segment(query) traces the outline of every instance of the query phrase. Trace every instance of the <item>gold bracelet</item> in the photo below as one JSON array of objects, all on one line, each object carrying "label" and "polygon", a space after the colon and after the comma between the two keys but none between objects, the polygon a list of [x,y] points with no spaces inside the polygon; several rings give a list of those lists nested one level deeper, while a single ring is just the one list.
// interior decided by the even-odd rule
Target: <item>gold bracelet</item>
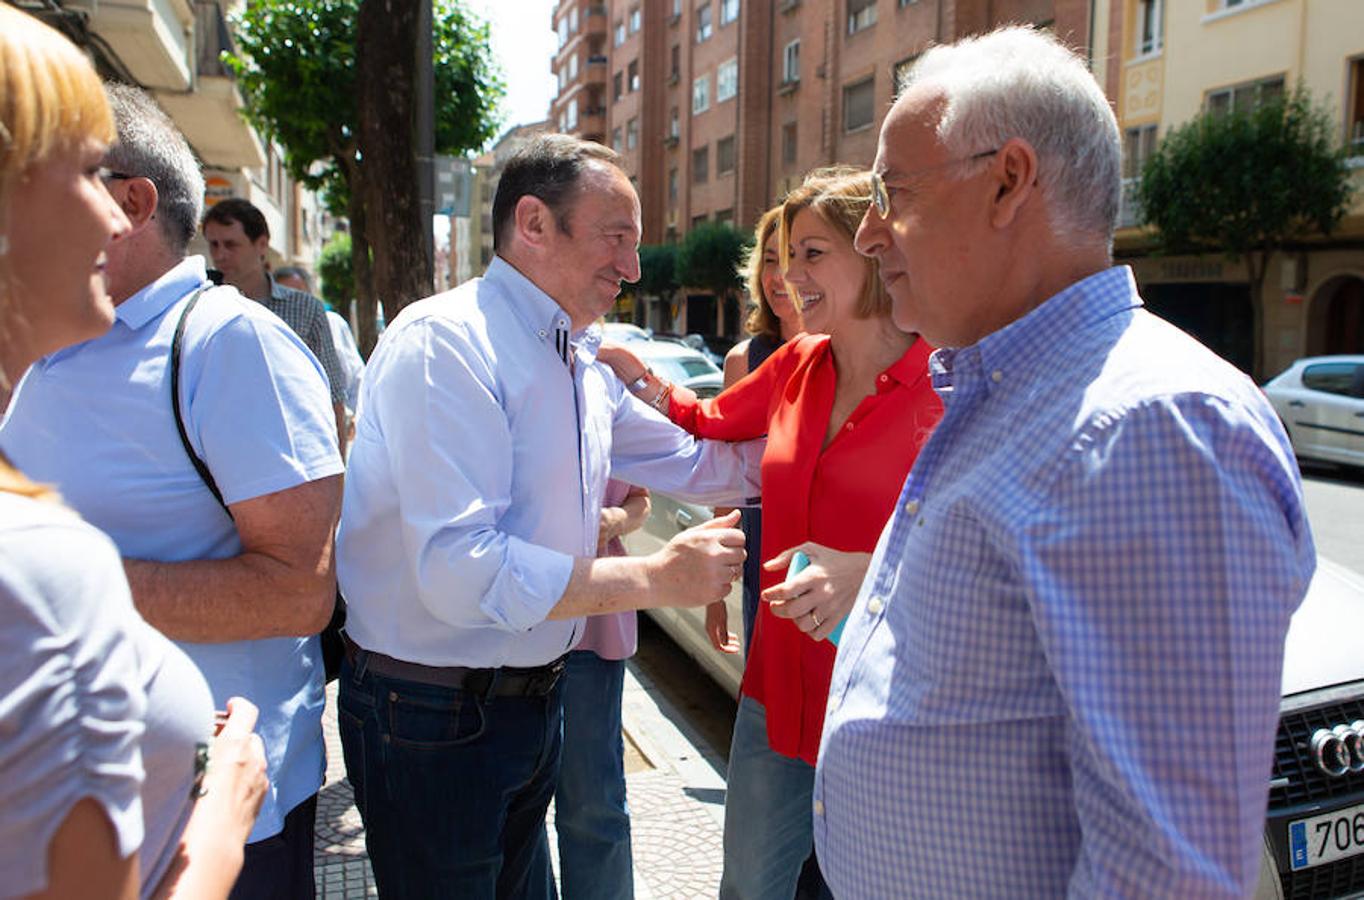
[{"label": "gold bracelet", "polygon": [[660,390],[650,402],[650,405],[666,417],[668,413],[670,396],[674,385],[667,381],[660,379]]}]

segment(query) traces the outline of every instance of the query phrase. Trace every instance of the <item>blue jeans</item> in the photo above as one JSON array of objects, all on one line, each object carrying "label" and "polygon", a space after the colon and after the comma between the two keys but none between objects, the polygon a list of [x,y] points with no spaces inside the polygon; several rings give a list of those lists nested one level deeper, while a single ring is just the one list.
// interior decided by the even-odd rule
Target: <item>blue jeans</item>
[{"label": "blue jeans", "polygon": [[558,839],[562,896],[567,900],[632,900],[633,891],[630,819],[626,799],[621,718],[625,660],[605,660],[590,651],[570,652],[563,680],[564,733],[561,772],[555,799],[555,823]]},{"label": "blue jeans", "polygon": [[491,697],[367,672],[363,650],[356,663],[344,662],[339,681],[338,718],[346,769],[366,831],[366,844],[380,896],[387,898],[550,898],[554,891],[545,830],[545,815],[558,774],[562,735],[561,685],[540,697]]},{"label": "blue jeans", "polygon": [[[720,889],[721,900],[792,900],[802,868],[813,849],[812,806],[814,768],[800,759],[783,756],[770,749],[767,735],[765,711],[761,704],[745,695],[740,698],[730,750],[727,780],[723,845],[724,866]],[[821,895],[828,896],[827,888],[822,888]]]}]

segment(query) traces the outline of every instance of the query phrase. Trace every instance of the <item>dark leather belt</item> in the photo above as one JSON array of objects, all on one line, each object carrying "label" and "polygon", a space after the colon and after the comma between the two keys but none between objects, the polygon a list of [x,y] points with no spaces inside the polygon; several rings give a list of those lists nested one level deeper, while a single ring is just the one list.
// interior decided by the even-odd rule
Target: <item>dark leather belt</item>
[{"label": "dark leather belt", "polygon": [[466,691],[482,696],[527,697],[545,696],[553,690],[566,666],[566,655],[544,666],[523,668],[517,667],[479,668],[457,667],[433,667],[401,660],[373,651],[364,650],[343,632],[346,659],[354,666],[359,667],[363,656],[365,670],[382,676]]}]

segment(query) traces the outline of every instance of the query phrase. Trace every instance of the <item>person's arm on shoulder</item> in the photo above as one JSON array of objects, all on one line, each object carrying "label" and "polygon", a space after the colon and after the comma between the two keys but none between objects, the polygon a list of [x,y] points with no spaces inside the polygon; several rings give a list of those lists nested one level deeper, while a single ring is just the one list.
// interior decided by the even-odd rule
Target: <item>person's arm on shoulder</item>
[{"label": "person's arm on shoulder", "polygon": [[[1272,436],[1271,423],[1219,398],[1194,395],[1154,399],[1084,428],[1018,536],[1021,571],[1036,635],[1069,714],[1065,728],[1081,843],[1072,891],[1087,896],[1245,897],[1255,886],[1279,704],[1283,643],[1290,616],[1302,598],[1315,562],[1294,464]],[[1190,735],[1234,735],[1234,752],[1220,754],[1216,765],[1190,748]]]},{"label": "person's arm on shoulder", "polygon": [[242,545],[242,554],[225,559],[163,563],[125,558],[125,569],[138,609],[147,621],[174,640],[216,643],[284,636],[307,636],[320,632],[329,621],[335,601],[334,534],[341,506],[342,477],[335,475],[229,505]]}]

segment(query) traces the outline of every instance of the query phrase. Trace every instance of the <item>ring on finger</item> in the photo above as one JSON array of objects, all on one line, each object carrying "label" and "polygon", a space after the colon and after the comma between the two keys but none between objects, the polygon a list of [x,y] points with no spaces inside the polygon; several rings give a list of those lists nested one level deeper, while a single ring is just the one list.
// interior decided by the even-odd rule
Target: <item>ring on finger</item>
[{"label": "ring on finger", "polygon": [[821,626],[821,621],[814,609],[812,609],[809,614],[816,629]]}]

